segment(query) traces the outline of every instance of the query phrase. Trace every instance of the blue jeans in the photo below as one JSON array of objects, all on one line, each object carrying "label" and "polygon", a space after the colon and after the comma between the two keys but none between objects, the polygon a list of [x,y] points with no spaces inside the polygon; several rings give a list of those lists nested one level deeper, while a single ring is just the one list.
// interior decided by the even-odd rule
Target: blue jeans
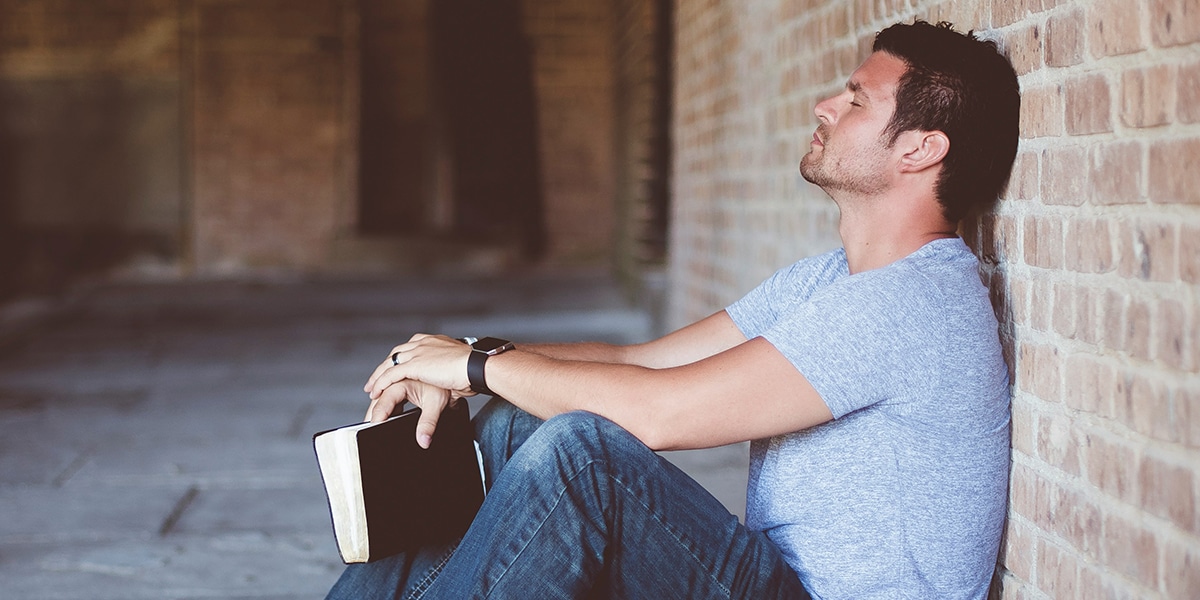
[{"label": "blue jeans", "polygon": [[349,565],[327,598],[453,598],[519,598],[523,599],[614,598],[688,599],[705,598],[810,598],[777,547],[760,532],[749,530],[696,482],[620,427],[596,414],[573,412],[543,422],[496,398],[477,414],[475,425],[490,489],[482,508],[465,536],[456,544],[398,555],[370,563]]}]

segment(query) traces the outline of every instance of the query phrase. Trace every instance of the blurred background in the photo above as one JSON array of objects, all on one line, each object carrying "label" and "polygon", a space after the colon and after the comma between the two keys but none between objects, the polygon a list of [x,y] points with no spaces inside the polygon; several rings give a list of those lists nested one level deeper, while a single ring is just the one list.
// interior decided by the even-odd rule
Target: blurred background
[{"label": "blurred background", "polygon": [[[1013,443],[1009,514],[992,592],[997,598],[1200,598],[1200,169],[1200,12],[1192,0],[29,0],[0,0],[0,516],[0,596],[7,598],[319,598],[339,570],[308,439],[312,431],[361,417],[361,380],[392,344],[417,330],[518,339],[639,341],[719,311],[785,264],[839,246],[837,208],[795,169],[816,127],[813,106],[843,87],[882,27],[916,18],[950,21],[998,42],[1011,58],[1022,88],[1021,142],[1011,181],[996,210],[959,228],[980,259],[1012,377]],[[737,513],[743,509],[745,445],[673,457]]]},{"label": "blurred background", "polygon": [[0,297],[52,293],[95,273],[196,277],[273,273],[454,272],[494,273],[530,265],[613,268],[634,290],[643,272],[657,270],[665,258],[669,151],[670,1],[631,0],[615,3],[497,0],[0,0],[0,252]]}]

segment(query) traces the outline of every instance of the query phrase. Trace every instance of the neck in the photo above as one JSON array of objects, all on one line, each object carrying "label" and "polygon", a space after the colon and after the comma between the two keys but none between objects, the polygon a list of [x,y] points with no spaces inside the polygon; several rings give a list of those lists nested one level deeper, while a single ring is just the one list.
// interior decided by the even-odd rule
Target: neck
[{"label": "neck", "polygon": [[886,266],[911,254],[926,244],[937,239],[956,237],[956,225],[948,221],[942,216],[939,204],[932,198],[894,196],[870,200],[836,201],[842,211],[838,229],[845,249],[850,273],[857,273]]}]

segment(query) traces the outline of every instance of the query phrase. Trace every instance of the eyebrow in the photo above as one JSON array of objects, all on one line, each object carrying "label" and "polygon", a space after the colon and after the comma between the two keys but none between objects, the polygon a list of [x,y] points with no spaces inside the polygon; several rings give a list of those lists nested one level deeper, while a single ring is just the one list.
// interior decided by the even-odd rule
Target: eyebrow
[{"label": "eyebrow", "polygon": [[846,83],[846,88],[853,93],[860,95],[865,99],[870,100],[870,96],[866,92],[861,83],[857,81],[852,80]]}]

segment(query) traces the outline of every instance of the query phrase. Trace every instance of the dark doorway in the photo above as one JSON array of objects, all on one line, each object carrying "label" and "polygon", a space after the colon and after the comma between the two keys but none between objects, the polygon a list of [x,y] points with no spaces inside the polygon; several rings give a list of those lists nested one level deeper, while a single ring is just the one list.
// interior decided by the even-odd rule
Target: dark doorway
[{"label": "dark doorway", "polygon": [[432,31],[436,105],[441,108],[441,126],[449,141],[454,199],[454,223],[459,233],[493,242],[516,240],[529,258],[541,254],[546,240],[542,201],[532,71],[532,51],[522,31],[520,5],[517,0],[438,0],[432,3]]},{"label": "dark doorway", "polygon": [[361,83],[359,175],[360,194],[358,223],[360,232],[366,234],[393,235],[416,234],[426,230],[432,181],[431,164],[432,124],[428,109],[429,79],[428,25],[424,12],[411,10],[415,4],[397,0],[361,0],[359,4],[361,19],[360,79]]},{"label": "dark doorway", "polygon": [[[546,243],[538,152],[531,49],[523,33],[520,6],[516,0],[431,0],[428,4],[427,47],[429,54],[430,109],[418,118],[405,121],[387,117],[396,87],[372,80],[372,73],[387,72],[377,61],[390,59],[386,56],[372,56],[370,15],[364,11],[364,31],[360,228],[366,234],[414,235],[445,234],[464,240],[518,247],[527,258],[539,257]],[[437,181],[439,168],[443,170],[445,182]]]}]

